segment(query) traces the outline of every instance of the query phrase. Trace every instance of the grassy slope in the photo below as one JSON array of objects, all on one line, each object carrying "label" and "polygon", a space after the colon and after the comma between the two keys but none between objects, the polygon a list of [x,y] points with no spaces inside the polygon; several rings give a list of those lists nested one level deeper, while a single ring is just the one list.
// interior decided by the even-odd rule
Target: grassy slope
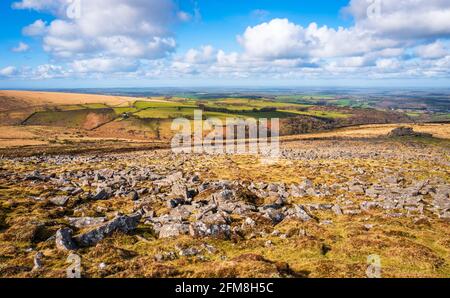
[{"label": "grassy slope", "polygon": [[[77,251],[83,261],[83,274],[92,277],[237,277],[262,277],[279,276],[278,267],[285,263],[300,276],[317,277],[365,277],[368,255],[377,254],[381,257],[382,277],[449,277],[450,245],[449,223],[433,220],[430,225],[414,225],[411,218],[385,218],[382,213],[373,210],[356,216],[336,216],[329,212],[318,213],[320,218],[334,221],[332,225],[319,225],[297,221],[284,221],[275,228],[281,232],[292,236],[286,239],[270,235],[235,242],[210,239],[193,239],[189,237],[180,237],[173,239],[155,239],[152,230],[142,224],[135,234],[141,236],[116,234],[94,247]],[[45,268],[38,275],[49,277],[65,277],[67,253],[55,251],[53,243],[42,240],[64,224],[63,220],[50,218],[58,216],[57,208],[50,208],[27,198],[49,192],[46,188],[37,186],[33,188],[8,182],[0,190],[0,197],[9,199],[0,201],[0,275],[30,277],[39,273],[31,272],[33,252],[27,252],[25,248],[34,247],[45,254]],[[343,159],[306,161],[297,161],[268,166],[261,163],[253,156],[209,157],[201,156],[186,164],[185,172],[199,171],[202,177],[213,179],[241,179],[253,181],[296,183],[305,176],[318,183],[332,184],[343,176],[353,175],[347,160]],[[427,161],[405,162],[401,160],[360,159],[351,161],[353,166],[363,169],[368,173],[382,171],[386,166],[394,170],[401,170],[408,174],[408,179],[424,179],[438,175],[446,180],[450,179],[443,165]],[[184,257],[162,263],[154,261],[153,256],[159,253],[174,251],[176,247],[199,247],[205,243],[214,246],[218,251],[213,254],[204,253],[204,258]],[[90,210],[95,215],[94,210],[108,208],[130,214],[133,206],[126,198],[114,198],[107,201],[92,202]],[[33,241],[31,219],[46,223],[47,227],[39,238]],[[133,165],[124,160],[118,162],[87,165],[91,168],[126,168]],[[29,171],[29,165],[18,163],[2,163],[3,167],[22,173]],[[136,156],[140,165],[157,165],[168,160]],[[317,198],[289,199],[293,203],[309,203],[326,202],[335,198]],[[42,170],[50,172],[63,170],[52,164],[42,164]],[[408,149],[408,144],[394,142],[398,151]],[[81,165],[69,164],[63,169],[77,171]],[[326,254],[321,253],[323,245],[331,246],[331,251]],[[346,194],[347,198],[358,202],[365,199]],[[374,224],[374,228],[367,232],[363,227],[367,223]],[[98,265],[103,262],[108,265],[106,270],[100,270]],[[299,236],[301,230],[307,230],[307,236]],[[271,247],[264,246],[267,240],[273,241]],[[244,218],[235,217],[235,222],[240,223]],[[315,146],[326,147],[326,143],[322,142]],[[329,169],[336,171],[335,175],[330,175]],[[6,234],[6,228],[12,229]]]}]

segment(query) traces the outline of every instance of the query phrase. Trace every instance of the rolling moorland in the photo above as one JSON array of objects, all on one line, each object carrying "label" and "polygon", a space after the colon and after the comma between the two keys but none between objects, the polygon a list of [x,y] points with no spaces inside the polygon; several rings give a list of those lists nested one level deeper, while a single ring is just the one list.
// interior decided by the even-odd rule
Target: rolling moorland
[{"label": "rolling moorland", "polygon": [[[0,91],[0,277],[65,277],[70,253],[81,256],[83,277],[366,277],[368,255],[380,256],[382,277],[450,277],[450,197],[450,131],[448,101],[441,96],[403,95],[378,93],[369,96],[357,94],[284,94],[280,92],[258,92],[230,94],[177,92],[168,95],[128,94],[117,92],[113,95],[15,91]],[[281,158],[271,165],[258,155],[233,155],[175,154],[169,150],[171,120],[180,117],[191,119],[196,108],[202,110],[205,118],[280,118]],[[414,128],[404,133],[388,134],[402,125]]]},{"label": "rolling moorland", "polygon": [[0,123],[3,133],[0,139],[0,145],[51,145],[74,142],[81,148],[80,141],[96,141],[98,146],[98,140],[120,143],[122,140],[139,142],[166,143],[172,138],[173,134],[170,128],[173,119],[180,117],[192,119],[195,110],[203,110],[204,119],[214,117],[221,119],[229,117],[242,118],[280,118],[281,135],[285,136],[324,131],[353,125],[443,121],[449,117],[448,106],[440,106],[438,111],[433,110],[434,105],[423,105],[424,110],[412,112],[412,110],[396,109],[390,106],[384,109],[373,107],[370,100],[363,104],[358,100],[351,97],[323,95],[274,96],[273,94],[260,95],[230,94],[214,94],[208,95],[193,93],[184,93],[167,96],[138,97],[94,95],[90,94],[5,91],[0,91]]}]

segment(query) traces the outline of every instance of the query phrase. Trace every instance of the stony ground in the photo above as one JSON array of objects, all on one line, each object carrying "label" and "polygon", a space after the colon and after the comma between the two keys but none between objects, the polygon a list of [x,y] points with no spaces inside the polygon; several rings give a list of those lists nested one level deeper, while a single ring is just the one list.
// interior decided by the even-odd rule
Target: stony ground
[{"label": "stony ground", "polygon": [[268,163],[256,155],[176,155],[166,150],[130,153],[69,156],[45,156],[1,159],[0,167],[0,277],[66,277],[68,254],[75,253],[81,257],[82,275],[88,277],[365,277],[368,266],[367,256],[380,255],[383,277],[450,277],[450,271],[450,153],[448,141],[417,138],[385,139],[387,138],[362,139],[306,140],[283,144],[282,158],[277,163]]}]

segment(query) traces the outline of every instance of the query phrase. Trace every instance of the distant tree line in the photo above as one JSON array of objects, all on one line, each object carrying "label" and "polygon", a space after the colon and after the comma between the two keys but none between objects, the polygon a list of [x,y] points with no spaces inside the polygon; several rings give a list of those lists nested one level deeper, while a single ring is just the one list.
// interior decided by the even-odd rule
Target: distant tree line
[{"label": "distant tree line", "polygon": [[254,108],[250,110],[230,110],[226,108],[206,106],[205,104],[199,104],[198,106],[202,111],[209,112],[227,113],[231,114],[236,113],[245,113],[264,112],[276,112],[278,108],[274,107],[264,107],[260,109]]}]

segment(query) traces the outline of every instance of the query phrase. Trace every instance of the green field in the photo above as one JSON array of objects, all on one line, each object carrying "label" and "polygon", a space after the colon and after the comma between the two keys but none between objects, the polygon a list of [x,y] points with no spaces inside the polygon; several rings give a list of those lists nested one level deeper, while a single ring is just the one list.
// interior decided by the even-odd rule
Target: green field
[{"label": "green field", "polygon": [[167,102],[157,101],[138,101],[134,103],[134,107],[139,110],[151,108],[175,108],[179,107],[190,108],[196,108],[197,106],[193,104],[188,104],[180,102],[171,102],[165,101]]},{"label": "green field", "polygon": [[77,110],[55,111],[49,111],[37,112],[27,119],[25,123],[28,125],[45,125],[67,127],[82,127],[88,116],[88,115],[93,114],[101,115],[109,119],[113,119],[115,115],[111,109],[98,109],[87,109]]},{"label": "green field", "polygon": [[[332,119],[343,119],[352,116],[350,114],[339,111],[338,108],[315,109],[313,105],[301,104],[293,102],[283,102],[278,100],[243,98],[214,98],[210,100],[203,99],[199,100],[191,99],[171,98],[163,100],[159,99],[139,100],[127,106],[117,107],[111,107],[101,103],[57,106],[49,108],[45,111],[36,113],[29,121],[35,123],[48,124],[52,125],[66,121],[69,126],[75,126],[84,120],[87,113],[94,113],[114,115],[115,118],[134,118],[143,120],[148,119],[150,120],[183,118],[194,119],[194,110],[203,110],[203,119],[212,118],[217,118],[221,119],[230,118],[288,118],[297,117],[300,115]],[[346,105],[347,101],[341,99],[341,104]]]},{"label": "green field", "polygon": [[133,114],[135,116],[139,118],[146,119],[167,119],[184,118],[193,118],[194,114],[195,108],[173,107],[163,107],[159,108],[148,108],[144,110],[139,111]]},{"label": "green field", "polygon": [[450,113],[443,113],[441,114],[437,114],[432,117],[432,120],[437,122],[450,121]]},{"label": "green field", "polygon": [[118,107],[120,108],[115,108],[113,109],[116,114],[119,115],[126,113],[134,113],[138,111],[138,109],[134,107]]},{"label": "green field", "polygon": [[287,112],[296,114],[323,118],[337,119],[340,118],[340,119],[347,118],[351,116],[351,114],[346,114],[338,112],[330,111],[320,111],[316,110],[300,111],[294,111],[290,110],[292,111],[280,111],[283,112]]}]

